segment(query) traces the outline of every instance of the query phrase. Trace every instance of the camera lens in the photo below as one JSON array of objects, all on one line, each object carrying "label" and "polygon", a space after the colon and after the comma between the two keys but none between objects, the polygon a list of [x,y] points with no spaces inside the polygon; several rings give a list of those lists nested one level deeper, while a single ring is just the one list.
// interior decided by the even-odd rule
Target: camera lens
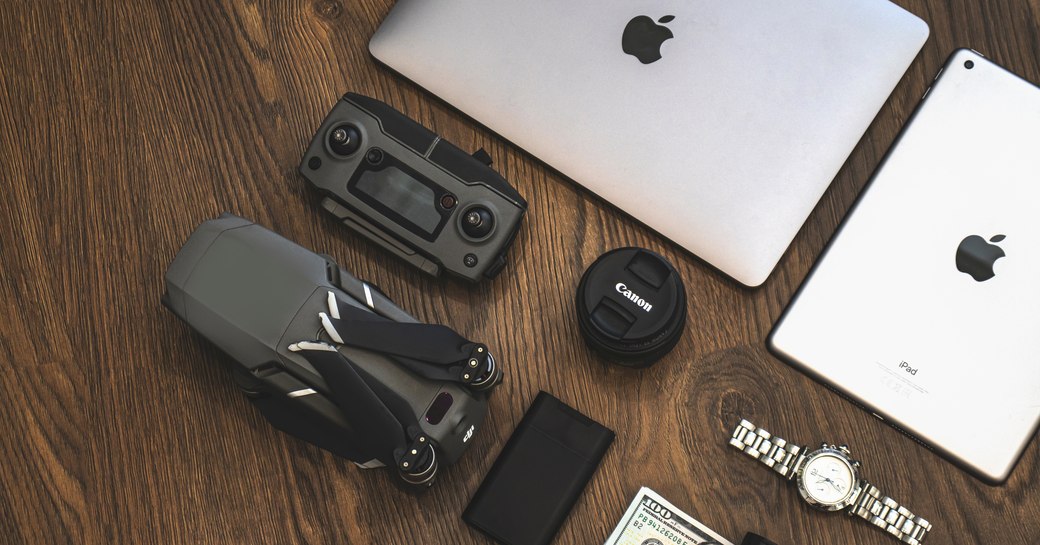
[{"label": "camera lens", "polygon": [[461,226],[464,233],[469,237],[475,239],[480,239],[489,235],[494,227],[494,218],[490,210],[481,206],[476,206],[467,210],[462,217]]},{"label": "camera lens", "polygon": [[329,133],[328,138],[328,145],[332,152],[341,156],[348,156],[358,151],[361,145],[361,136],[357,127],[349,124],[345,124],[334,127]]},{"label": "camera lens", "polygon": [[679,273],[663,256],[646,249],[629,247],[613,250],[599,257],[586,271],[580,281],[575,299],[579,328],[588,345],[608,359],[626,367],[641,368],[648,367],[661,359],[675,347],[683,333],[687,319],[687,296]]},{"label": "camera lens", "polygon": [[494,357],[489,352],[485,360],[485,365],[479,370],[480,374],[474,381],[470,383],[470,387],[476,391],[486,391],[501,383],[503,377],[503,373],[500,368],[496,365]]}]

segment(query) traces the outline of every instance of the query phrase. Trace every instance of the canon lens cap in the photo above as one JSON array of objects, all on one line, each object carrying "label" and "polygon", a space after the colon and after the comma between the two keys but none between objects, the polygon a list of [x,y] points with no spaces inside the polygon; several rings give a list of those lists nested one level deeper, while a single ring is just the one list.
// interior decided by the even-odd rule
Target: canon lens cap
[{"label": "canon lens cap", "polygon": [[576,307],[580,329],[588,344],[610,360],[629,367],[647,367],[658,361],[675,347],[683,331],[687,315],[687,299],[683,284],[675,268],[660,255],[645,249],[628,247],[613,250],[600,256],[585,272],[579,284],[576,297]]}]

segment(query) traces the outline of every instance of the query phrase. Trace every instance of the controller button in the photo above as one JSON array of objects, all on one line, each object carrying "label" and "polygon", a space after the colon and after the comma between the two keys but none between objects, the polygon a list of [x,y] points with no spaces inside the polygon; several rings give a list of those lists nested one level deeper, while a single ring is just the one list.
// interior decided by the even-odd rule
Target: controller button
[{"label": "controller button", "polygon": [[489,153],[482,147],[481,147],[472,154],[472,157],[478,161],[486,166],[490,167],[493,162],[491,157]]},{"label": "controller button", "polygon": [[478,263],[478,257],[474,254],[470,253],[465,256],[463,262],[466,267],[471,268],[475,267]]},{"label": "controller button", "polygon": [[377,148],[372,148],[366,155],[366,159],[369,163],[374,164],[379,164],[383,159],[383,152]]},{"label": "controller button", "polygon": [[317,170],[321,167],[322,163],[321,159],[318,157],[311,157],[308,162],[308,167],[313,170]]},{"label": "controller button", "polygon": [[441,207],[446,210],[451,210],[457,205],[457,201],[456,197],[450,194],[446,194],[441,197],[440,202]]}]

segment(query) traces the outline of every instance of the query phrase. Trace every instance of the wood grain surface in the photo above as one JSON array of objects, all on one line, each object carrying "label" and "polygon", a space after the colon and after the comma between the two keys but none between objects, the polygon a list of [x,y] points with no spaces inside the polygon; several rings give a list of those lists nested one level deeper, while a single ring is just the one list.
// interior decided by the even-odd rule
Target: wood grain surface
[{"label": "wood grain surface", "polygon": [[[754,530],[784,545],[896,543],[856,518],[812,512],[781,480],[726,445],[726,436],[741,416],[803,443],[848,442],[865,465],[865,476],[936,525],[928,542],[1017,545],[1040,542],[1040,451],[1034,441],[1005,487],[986,486],[769,355],[763,346],[767,333],[945,59],[955,47],[970,46],[1031,80],[1040,81],[1040,0],[898,0],[931,24],[931,37],[765,286],[745,290],[442,103],[373,63],[366,42],[390,8],[391,0],[91,2],[0,2],[0,155],[4,197],[0,202],[0,359],[0,544],[118,543],[433,544],[489,542],[460,521],[460,513],[538,390],[545,389],[615,430],[618,438],[555,542],[596,545],[604,540],[639,487],[650,486],[733,541]],[[491,397],[489,423],[457,465],[445,470],[434,489],[418,497],[393,488],[389,472],[361,472],[352,464],[278,432],[233,387],[221,354],[160,305],[164,269],[196,225],[225,211],[245,216],[315,250],[331,254],[356,275],[380,286],[403,307],[425,320],[445,323],[492,346],[507,369],[507,382]],[[501,277],[477,286],[427,277],[332,221],[319,209],[317,196],[295,171],[303,149],[328,108],[347,89],[382,99],[465,149],[487,148],[497,167],[530,200],[530,212]],[[690,296],[689,330],[671,357],[646,372],[623,370],[593,357],[580,340],[570,303],[581,272],[598,254],[620,245],[640,245],[660,251],[680,269]]]}]

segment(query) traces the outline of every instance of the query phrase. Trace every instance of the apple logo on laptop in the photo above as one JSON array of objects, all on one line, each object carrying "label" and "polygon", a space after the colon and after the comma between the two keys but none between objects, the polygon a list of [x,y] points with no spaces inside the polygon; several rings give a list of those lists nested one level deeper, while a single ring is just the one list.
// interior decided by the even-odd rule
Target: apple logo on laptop
[{"label": "apple logo on laptop", "polygon": [[662,24],[672,21],[675,17],[671,15],[667,15],[659,19],[657,24],[650,16],[641,15],[630,20],[623,33],[622,40],[622,48],[625,53],[635,56],[642,64],[650,64],[662,58],[660,50],[663,43],[674,36],[671,30]]},{"label": "apple logo on laptop", "polygon": [[1005,235],[996,235],[987,242],[982,236],[972,235],[965,238],[958,247],[956,255],[956,265],[959,271],[970,275],[979,283],[995,277],[994,266],[995,262],[1006,255],[1002,248],[993,243],[998,243],[1006,239]]}]

